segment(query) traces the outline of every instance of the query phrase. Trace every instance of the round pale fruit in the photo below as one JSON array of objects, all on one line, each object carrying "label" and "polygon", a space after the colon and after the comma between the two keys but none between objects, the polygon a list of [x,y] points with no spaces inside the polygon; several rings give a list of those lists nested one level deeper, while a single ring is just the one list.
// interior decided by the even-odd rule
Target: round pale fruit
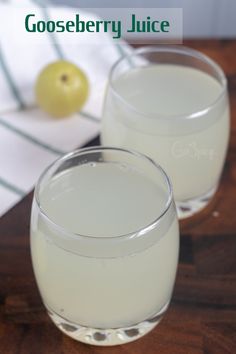
[{"label": "round pale fruit", "polygon": [[35,89],[36,99],[40,107],[49,114],[55,117],[64,117],[69,116],[82,108],[88,96],[89,90],[89,85],[87,77],[82,70],[75,65],[67,61],[60,60],[46,66],[39,75],[36,82]]}]

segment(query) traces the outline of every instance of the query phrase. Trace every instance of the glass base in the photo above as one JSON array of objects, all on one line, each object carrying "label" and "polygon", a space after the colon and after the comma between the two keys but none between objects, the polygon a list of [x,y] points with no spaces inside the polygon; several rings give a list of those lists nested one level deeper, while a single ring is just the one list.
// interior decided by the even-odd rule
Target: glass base
[{"label": "glass base", "polygon": [[67,320],[50,310],[48,310],[48,314],[56,326],[64,333],[74,339],[81,342],[92,345],[101,346],[106,346],[121,345],[130,342],[134,341],[145,335],[153,329],[161,320],[168,307],[169,303],[167,303],[160,311],[149,319],[129,327],[105,329],[93,328],[78,325]]},{"label": "glass base", "polygon": [[179,221],[180,220],[190,217],[197,213],[206,207],[214,195],[216,191],[218,186],[215,187],[205,194],[197,198],[184,201],[176,201],[176,205],[178,217]]}]

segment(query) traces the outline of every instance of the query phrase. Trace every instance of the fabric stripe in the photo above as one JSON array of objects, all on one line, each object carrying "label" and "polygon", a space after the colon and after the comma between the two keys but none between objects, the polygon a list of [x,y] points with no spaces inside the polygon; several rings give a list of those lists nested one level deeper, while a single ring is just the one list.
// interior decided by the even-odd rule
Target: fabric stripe
[{"label": "fabric stripe", "polygon": [[125,55],[125,52],[122,47],[118,42],[116,45],[116,47],[120,55],[123,56]]},{"label": "fabric stripe", "polygon": [[[122,44],[121,46],[118,42],[116,45],[116,49],[117,48],[119,55],[120,53],[121,57],[125,56],[127,54],[123,49]],[[132,61],[130,57],[127,57],[127,60],[130,66],[130,67],[134,68],[132,67],[136,67],[135,66]]]},{"label": "fabric stripe", "polygon": [[78,114],[82,115],[83,117],[93,121],[93,122],[100,123],[100,118],[94,116],[86,112],[82,111],[81,110]]},{"label": "fabric stripe", "polygon": [[[76,112],[80,115],[84,117],[83,118],[90,120],[94,122],[98,123],[100,122],[100,118],[93,115],[87,112],[82,111],[78,111],[80,112]],[[39,108],[36,103],[35,105],[27,106],[23,109],[24,111],[28,111]],[[13,110],[9,110],[6,112],[5,113],[21,112],[21,109],[16,110],[14,108]],[[27,135],[29,135],[28,132]]]},{"label": "fabric stripe", "polygon": [[55,148],[47,144],[40,141],[34,137],[21,130],[17,128],[13,125],[0,118],[0,125],[5,128],[18,135],[29,141],[34,144],[54,154],[59,155],[65,154],[66,152]]},{"label": "fabric stripe", "polygon": [[18,90],[11,75],[9,71],[1,49],[1,46],[0,49],[0,66],[2,69],[8,83],[11,90],[12,94],[18,103],[19,107],[19,108],[23,109],[25,106],[22,100]]},{"label": "fabric stripe", "polygon": [[[60,59],[64,59],[64,55],[61,48],[57,42],[55,37],[54,33],[50,32],[48,32],[48,34],[51,39],[51,41],[50,41],[54,48],[57,55]],[[45,21],[49,21],[50,20],[50,16],[49,16],[47,8],[47,4],[40,0],[30,0],[40,8],[43,15]]]},{"label": "fabric stripe", "polygon": [[1,177],[0,178],[0,185],[5,188],[18,195],[22,197],[26,195],[26,192],[22,190],[14,185],[13,185]]},{"label": "fabric stripe", "polygon": [[[54,33],[50,32],[48,32],[49,37],[50,35],[51,41],[51,42],[54,48],[57,55],[60,59],[64,59],[64,55],[60,46],[56,40]],[[50,19],[47,9],[47,7],[43,7],[41,10],[43,14],[45,21],[49,21]]]}]

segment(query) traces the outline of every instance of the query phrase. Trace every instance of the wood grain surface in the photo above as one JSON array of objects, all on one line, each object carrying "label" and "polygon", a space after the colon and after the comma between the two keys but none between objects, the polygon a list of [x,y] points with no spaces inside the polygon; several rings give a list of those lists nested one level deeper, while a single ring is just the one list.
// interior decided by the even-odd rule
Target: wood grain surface
[{"label": "wood grain surface", "polygon": [[[230,145],[220,187],[214,199],[206,209],[192,218],[188,219],[181,223],[181,246],[180,259],[173,297],[170,308],[160,325],[147,335],[135,342],[121,346],[107,348],[88,346],[75,341],[64,335],[51,323],[42,304],[33,275],[29,247],[29,224],[32,193],[17,205],[0,220],[0,354],[184,354],[236,354],[236,41],[199,40],[186,42],[185,44],[204,52],[221,65],[228,78],[230,96],[232,124]],[[97,144],[99,140],[95,140],[91,144]]]}]

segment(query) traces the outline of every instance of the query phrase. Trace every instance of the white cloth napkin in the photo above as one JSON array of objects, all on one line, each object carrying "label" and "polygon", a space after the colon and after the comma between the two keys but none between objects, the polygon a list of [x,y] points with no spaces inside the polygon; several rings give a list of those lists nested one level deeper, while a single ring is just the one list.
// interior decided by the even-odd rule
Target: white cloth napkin
[{"label": "white cloth napkin", "polygon": [[[17,36],[17,18],[15,18],[14,33],[6,33],[3,41],[3,36],[0,37],[0,216],[2,215],[25,196],[34,186],[39,176],[45,167],[60,155],[85,144],[99,133],[99,124],[105,88],[111,66],[128,47],[115,44],[107,34],[95,43],[89,44],[89,36],[86,42],[71,45],[58,42],[59,36],[56,43],[52,35],[45,36],[45,44],[31,47],[23,45],[21,39],[19,42],[11,40],[11,36]],[[37,76],[44,66],[60,58],[72,61],[84,70],[89,79],[91,91],[88,101],[81,112],[65,119],[55,119],[48,116],[35,106],[33,87]],[[70,18],[73,10],[57,7],[43,9],[43,15],[53,19],[54,14],[60,12],[60,17]],[[4,22],[9,20],[1,15],[3,7],[19,5],[19,0],[0,2],[0,21],[1,32],[4,28]],[[34,1],[21,0],[21,6],[31,6],[33,11],[42,11]],[[95,18],[92,14],[86,14],[89,19]]]}]

